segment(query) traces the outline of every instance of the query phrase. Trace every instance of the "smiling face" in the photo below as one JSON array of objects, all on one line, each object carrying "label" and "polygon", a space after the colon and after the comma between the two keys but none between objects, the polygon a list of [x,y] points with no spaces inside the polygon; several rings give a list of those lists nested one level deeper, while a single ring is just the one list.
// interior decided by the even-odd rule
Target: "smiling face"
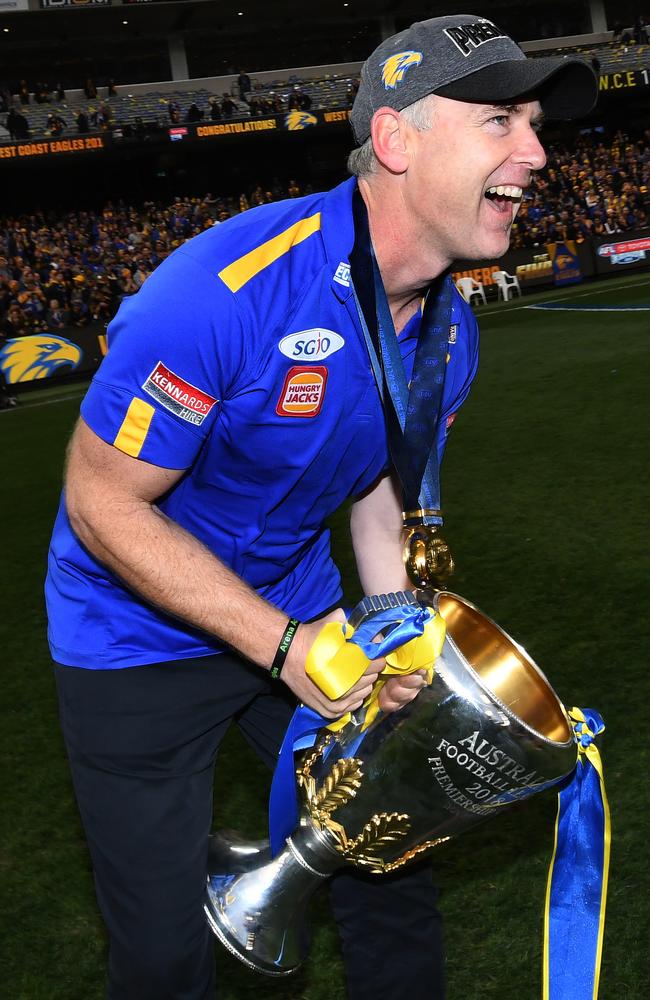
[{"label": "smiling face", "polygon": [[464,103],[436,96],[432,98],[432,126],[423,132],[410,126],[410,155],[408,168],[404,175],[403,196],[414,224],[419,252],[430,253],[445,267],[455,259],[486,259],[501,257],[508,249],[512,224],[532,172],[544,166],[546,157],[537,135],[542,116],[538,101],[509,106]]}]

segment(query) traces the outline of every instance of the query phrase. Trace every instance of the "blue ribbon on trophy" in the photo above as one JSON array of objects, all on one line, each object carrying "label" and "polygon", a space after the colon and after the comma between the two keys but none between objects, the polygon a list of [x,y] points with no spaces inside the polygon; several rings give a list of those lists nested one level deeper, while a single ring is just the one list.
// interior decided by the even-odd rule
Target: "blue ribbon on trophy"
[{"label": "blue ribbon on trophy", "polygon": [[[414,603],[409,603],[382,610],[370,616],[355,629],[337,622],[327,624],[321,632],[338,638],[336,653],[341,672],[345,673],[347,665],[354,669],[358,663],[357,676],[350,677],[349,688],[361,676],[368,661],[390,656],[394,651],[404,649],[410,642],[423,636],[428,622],[438,628],[442,624],[430,609]],[[273,779],[269,805],[269,822],[271,854],[275,857],[298,822],[298,806],[295,780],[294,753],[314,746],[318,731],[341,724],[325,718],[311,708],[301,704],[293,715],[283,741]],[[312,649],[315,653],[313,667],[309,672],[312,680],[320,686],[324,683],[322,676],[318,676],[319,669],[328,670],[328,665],[318,654],[318,649]],[[390,661],[386,673],[409,672],[420,668],[421,662],[411,657],[402,670],[399,661]],[[366,713],[364,724],[360,723],[357,747],[361,744],[370,722]],[[376,700],[382,681],[379,681],[364,708]],[[375,641],[381,632],[384,637]],[[337,671],[335,662],[331,671]]]},{"label": "blue ribbon on trophy", "polygon": [[569,711],[578,745],[578,757],[575,769],[559,792],[554,851],[549,872],[545,911],[543,1000],[596,1000],[598,994],[608,877],[611,835],[609,808],[605,790],[602,760],[593,738],[604,731],[604,722],[595,710],[574,708]]}]

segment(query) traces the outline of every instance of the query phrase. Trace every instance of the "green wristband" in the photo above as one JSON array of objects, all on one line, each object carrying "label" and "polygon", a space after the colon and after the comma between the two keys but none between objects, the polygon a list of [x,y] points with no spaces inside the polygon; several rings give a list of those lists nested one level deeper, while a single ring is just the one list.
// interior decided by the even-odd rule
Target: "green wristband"
[{"label": "green wristband", "polygon": [[301,622],[294,618],[290,618],[288,622],[280,642],[270,669],[271,678],[275,680],[279,679],[287,655],[298,628]]}]

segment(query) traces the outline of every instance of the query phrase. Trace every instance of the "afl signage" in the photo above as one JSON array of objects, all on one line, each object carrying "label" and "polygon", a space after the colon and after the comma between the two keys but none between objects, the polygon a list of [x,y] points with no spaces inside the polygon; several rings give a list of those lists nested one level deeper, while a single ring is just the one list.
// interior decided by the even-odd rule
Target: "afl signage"
[{"label": "afl signage", "polygon": [[112,6],[112,0],[40,0],[40,6],[44,9],[49,9],[78,8],[100,6]]},{"label": "afl signage", "polygon": [[313,328],[288,335],[281,340],[278,345],[280,351],[288,358],[298,360],[303,359],[310,362],[325,359],[343,347],[345,342],[343,337],[334,331],[318,328]]}]

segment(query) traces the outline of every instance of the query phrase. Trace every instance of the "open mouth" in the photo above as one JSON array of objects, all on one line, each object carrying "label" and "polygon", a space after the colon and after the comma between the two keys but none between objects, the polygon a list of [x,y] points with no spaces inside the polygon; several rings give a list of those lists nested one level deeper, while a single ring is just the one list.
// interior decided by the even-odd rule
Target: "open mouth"
[{"label": "open mouth", "polygon": [[504,213],[509,212],[512,206],[517,208],[523,197],[523,189],[515,185],[496,185],[488,188],[485,193],[485,197],[497,211]]}]

